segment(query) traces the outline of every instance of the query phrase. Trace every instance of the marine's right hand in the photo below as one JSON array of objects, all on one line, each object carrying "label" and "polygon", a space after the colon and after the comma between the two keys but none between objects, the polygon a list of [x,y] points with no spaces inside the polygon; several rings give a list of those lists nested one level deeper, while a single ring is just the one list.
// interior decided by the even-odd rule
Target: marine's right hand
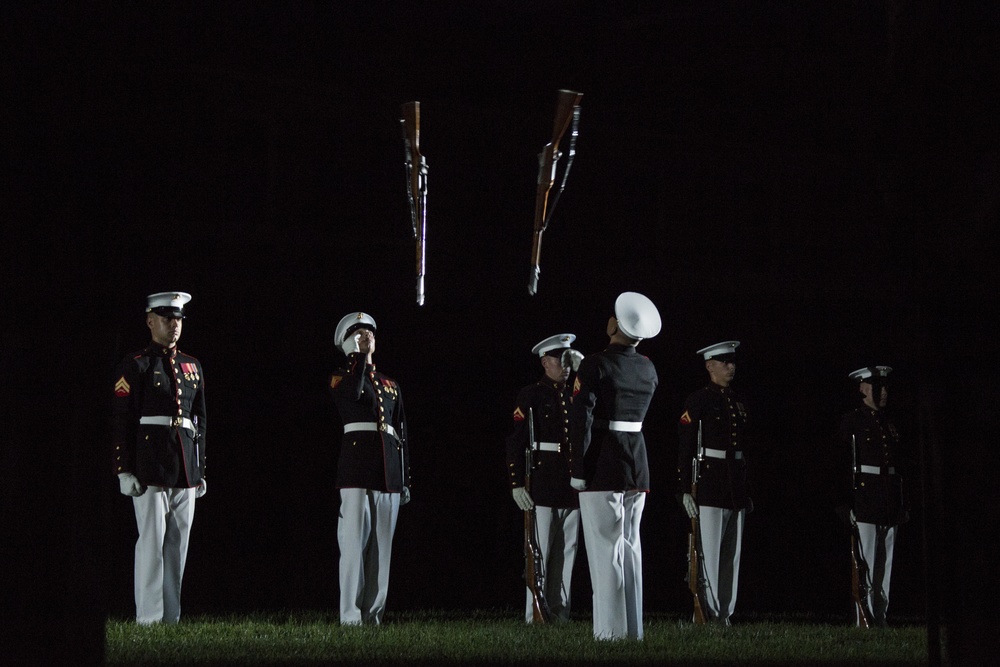
[{"label": "marine's right hand", "polygon": [[359,339],[360,341],[360,333],[356,333],[355,335],[344,340],[341,344],[341,348],[345,355],[349,356],[353,353],[360,352]]},{"label": "marine's right hand", "polygon": [[694,518],[698,516],[698,509],[697,504],[693,496],[689,493],[684,493],[682,497],[682,503],[684,508],[687,513],[689,518]]},{"label": "marine's right hand", "polygon": [[533,509],[534,503],[528,491],[523,487],[516,487],[512,489],[512,496],[515,502],[521,510],[527,511]]},{"label": "marine's right hand", "polygon": [[119,473],[118,475],[120,486],[120,492],[124,495],[134,497],[140,496],[145,492],[146,488],[141,484],[136,476],[130,473]]}]

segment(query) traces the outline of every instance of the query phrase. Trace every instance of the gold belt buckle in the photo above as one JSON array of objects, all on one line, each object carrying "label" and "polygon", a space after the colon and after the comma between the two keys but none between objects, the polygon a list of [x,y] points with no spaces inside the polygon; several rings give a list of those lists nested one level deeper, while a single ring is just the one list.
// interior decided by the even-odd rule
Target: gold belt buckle
[{"label": "gold belt buckle", "polygon": [[181,427],[183,424],[183,418],[181,417],[174,417],[176,418],[172,418],[171,425],[171,426],[176,427]]},{"label": "gold belt buckle", "polygon": [[388,425],[384,423],[379,423],[378,426],[378,430],[382,432],[387,432],[388,430]]}]

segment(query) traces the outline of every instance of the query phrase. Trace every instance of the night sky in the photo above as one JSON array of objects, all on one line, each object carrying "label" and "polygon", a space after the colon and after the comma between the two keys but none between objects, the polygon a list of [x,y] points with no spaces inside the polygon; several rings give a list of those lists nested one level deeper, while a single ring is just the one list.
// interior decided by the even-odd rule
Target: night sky
[{"label": "night sky", "polygon": [[[184,614],[337,608],[335,462],[341,427],[325,384],[342,357],[332,333],[343,314],[363,309],[378,321],[377,365],[401,384],[410,428],[414,501],[400,510],[388,610],[522,608],[521,515],[508,494],[503,448],[517,391],[542,373],[530,347],[551,334],[573,331],[584,354],[601,350],[616,294],[628,290],[647,294],[662,312],[663,332],[638,346],[656,365],[660,384],[644,426],[653,483],[642,522],[646,611],[687,615],[691,603],[683,579],[687,523],[674,497],[676,425],[685,396],[707,380],[696,349],[721,340],[742,340],[736,382],[754,421],[755,510],[747,519],[738,617],[789,612],[849,621],[848,541],[830,506],[832,431],[854,400],[847,372],[874,363],[894,366],[893,407],[913,460],[913,518],[898,542],[891,617],[924,618],[923,537],[938,573],[967,567],[974,582],[945,573],[943,607],[957,618],[978,608],[997,530],[995,505],[969,513],[952,489],[989,489],[996,457],[986,425],[997,395],[982,358],[998,308],[992,260],[998,205],[996,10],[952,8],[929,2],[627,2],[592,9],[561,0],[539,3],[432,3],[389,8],[380,4],[254,2],[213,5],[61,6],[4,9],[4,166],[5,403],[14,409],[3,431],[4,504],[8,554],[21,567],[16,608],[66,622],[68,638],[86,644],[105,615],[132,615],[133,513],[112,475],[107,419],[115,363],[149,341],[143,313],[146,293],[180,289],[193,295],[179,348],[202,360],[207,380],[209,493],[198,505],[184,588]],[[527,294],[538,151],[550,140],[558,89],[583,92],[577,157],[543,244],[539,293]],[[421,147],[429,165],[426,305],[417,307],[399,106],[421,101]],[[575,609],[589,611],[589,578],[582,549],[574,582]],[[920,501],[922,459],[930,508]]]}]

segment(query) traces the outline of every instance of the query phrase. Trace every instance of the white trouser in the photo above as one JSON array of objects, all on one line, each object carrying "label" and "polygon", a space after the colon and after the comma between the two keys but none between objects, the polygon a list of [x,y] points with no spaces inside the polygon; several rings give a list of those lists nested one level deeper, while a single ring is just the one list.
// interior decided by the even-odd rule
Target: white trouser
[{"label": "white trouser", "polygon": [[179,622],[181,587],[195,509],[195,489],[169,488],[149,486],[143,495],[133,498],[133,502],[138,532],[134,560],[134,589],[137,623],[148,624],[159,622],[174,623]]},{"label": "white trouser", "polygon": [[593,616],[594,638],[599,639],[643,638],[642,615],[642,561],[640,535],[640,524],[646,493],[637,491],[615,492],[596,491],[580,493],[581,516],[593,590]]},{"label": "white trouser", "polygon": [[[580,509],[555,508],[536,505],[535,512],[536,535],[544,566],[544,596],[554,619],[565,621],[569,619],[570,609],[571,578],[577,551],[580,521]],[[526,603],[525,620],[530,623],[533,619],[533,597],[530,589],[526,587]]]},{"label": "white trouser", "polygon": [[[876,625],[884,625],[889,601],[889,595],[896,526],[883,526],[884,537],[879,539],[877,524],[857,522],[862,556],[868,566],[869,586],[868,603]],[[855,620],[860,626],[860,618]]]},{"label": "white trouser", "polygon": [[380,623],[383,616],[388,587],[392,544],[398,514],[400,494],[360,488],[340,489],[341,501],[337,533],[340,552],[339,576],[340,586],[340,620],[342,624]]},{"label": "white trouser", "polygon": [[699,506],[699,517],[706,586],[705,597],[708,607],[707,613],[711,620],[727,621],[735,609],[739,576],[742,537],[745,518],[745,510],[735,510],[706,506]]}]

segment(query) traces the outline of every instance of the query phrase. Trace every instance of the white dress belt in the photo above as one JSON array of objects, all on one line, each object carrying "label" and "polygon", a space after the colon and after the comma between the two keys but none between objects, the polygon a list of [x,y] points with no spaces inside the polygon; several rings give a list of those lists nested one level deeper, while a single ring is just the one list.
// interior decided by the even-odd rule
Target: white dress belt
[{"label": "white dress belt", "polygon": [[[861,464],[860,467],[860,472],[870,474],[881,474],[882,468],[878,466],[865,465]],[[895,474],[895,467],[888,467],[886,471],[888,475],[889,474]]]},{"label": "white dress belt", "polygon": [[561,449],[560,443],[550,442],[538,442],[537,445],[538,450],[542,451],[546,451],[559,452]]},{"label": "white dress belt", "polygon": [[392,425],[388,424],[381,424],[374,422],[353,422],[344,424],[344,434],[357,431],[379,431],[388,433],[394,437],[399,438],[396,431]]},{"label": "white dress belt", "polygon": [[145,425],[158,425],[172,427],[180,426],[194,432],[197,430],[194,424],[189,418],[183,417],[155,416],[140,416],[139,423]]},{"label": "white dress belt", "polygon": [[[704,456],[723,459],[727,458],[727,450],[708,448],[703,448]],[[742,451],[734,451],[734,458],[737,460],[743,460],[743,455]]]},{"label": "white dress belt", "polygon": [[608,420],[607,425],[608,430],[614,431],[633,432],[639,432],[642,428],[642,422],[619,421],[613,420]]}]

